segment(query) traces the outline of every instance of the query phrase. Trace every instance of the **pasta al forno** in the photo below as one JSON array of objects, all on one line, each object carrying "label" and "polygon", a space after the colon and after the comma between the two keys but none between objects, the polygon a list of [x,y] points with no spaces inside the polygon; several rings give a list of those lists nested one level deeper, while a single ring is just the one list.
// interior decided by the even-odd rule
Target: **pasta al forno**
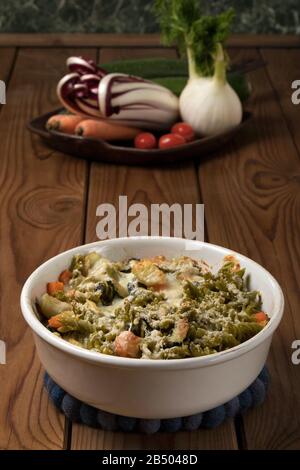
[{"label": "pasta al forno", "polygon": [[268,315],[262,311],[262,303],[260,293],[249,289],[245,271],[233,256],[227,256],[219,270],[214,274],[205,262],[183,256],[169,260],[162,256],[113,262],[103,257],[99,253],[93,252],[86,255],[76,255],[68,268],[60,274],[58,281],[50,281],[47,285],[47,291],[38,299],[37,306],[43,322],[48,329],[63,340],[83,348],[105,354],[133,358],[158,359],[176,359],[203,356],[227,350],[246,341],[261,331],[269,321]]}]

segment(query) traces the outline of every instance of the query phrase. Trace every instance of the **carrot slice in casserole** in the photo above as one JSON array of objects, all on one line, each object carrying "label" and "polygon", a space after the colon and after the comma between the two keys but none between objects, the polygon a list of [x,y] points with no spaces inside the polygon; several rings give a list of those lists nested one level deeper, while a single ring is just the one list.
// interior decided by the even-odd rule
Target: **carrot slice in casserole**
[{"label": "carrot slice in casserole", "polygon": [[53,282],[51,282],[47,283],[47,293],[50,295],[52,295],[56,293],[56,292],[63,291],[64,289],[64,284],[63,282],[55,281]]}]

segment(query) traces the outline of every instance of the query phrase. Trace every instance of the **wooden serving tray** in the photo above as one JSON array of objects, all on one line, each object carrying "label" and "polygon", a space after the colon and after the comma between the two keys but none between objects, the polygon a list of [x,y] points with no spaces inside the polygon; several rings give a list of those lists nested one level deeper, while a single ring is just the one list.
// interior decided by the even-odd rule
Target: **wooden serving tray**
[{"label": "wooden serving tray", "polygon": [[224,133],[211,137],[204,138],[176,147],[169,149],[163,149],[143,150],[134,148],[127,142],[111,143],[98,139],[86,138],[79,136],[75,136],[55,131],[48,131],[46,128],[46,123],[50,116],[61,113],[62,107],[53,111],[36,118],[29,122],[28,127],[30,131],[40,136],[48,146],[58,151],[88,160],[107,162],[118,164],[139,165],[143,166],[168,164],[185,161],[192,158],[199,159],[204,156],[223,147],[229,141],[248,123],[252,116],[250,112],[244,112],[242,123],[233,129]]}]

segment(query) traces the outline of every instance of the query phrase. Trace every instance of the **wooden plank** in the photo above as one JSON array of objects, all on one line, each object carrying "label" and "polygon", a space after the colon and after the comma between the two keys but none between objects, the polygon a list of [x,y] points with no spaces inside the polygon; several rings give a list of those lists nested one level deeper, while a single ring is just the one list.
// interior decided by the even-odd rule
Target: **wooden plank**
[{"label": "wooden plank", "polygon": [[[162,47],[143,47],[134,49],[134,54],[131,54],[130,57],[134,57],[136,59],[141,59],[145,57],[154,58],[162,58],[169,54],[169,57],[175,58],[177,57],[173,49]],[[105,63],[109,61],[124,60],[128,59],[128,48],[103,47],[101,50],[101,62]]]},{"label": "wooden plank", "polygon": [[300,36],[291,34],[237,34],[231,36],[228,41],[228,46],[236,48],[254,48],[258,47],[273,48],[280,48],[284,47],[293,48],[300,48]]},{"label": "wooden plank", "polygon": [[[151,203],[163,203],[171,204],[176,202],[181,204],[188,203],[196,204],[200,199],[194,165],[190,163],[184,166],[174,166],[170,168],[149,168],[117,166],[93,163],[91,167],[87,219],[86,242],[96,241],[96,209],[99,204],[104,202],[111,203],[118,207],[118,201],[119,195],[128,195],[128,204],[137,203],[142,203],[149,207]],[[192,433],[180,433],[173,435],[162,433],[152,436],[146,436],[136,433],[129,434],[105,432],[73,424],[71,449],[189,449],[193,448],[210,449],[215,448],[231,449],[238,448],[233,423],[228,424],[212,432],[206,431],[199,431]],[[140,57],[140,52],[135,49],[131,49],[115,52],[105,48],[101,54],[101,61],[106,62],[113,59]],[[153,49],[144,49],[143,56],[153,56]],[[166,56],[175,58],[175,52],[169,52]]]},{"label": "wooden plank", "polygon": [[[36,50],[21,50],[18,55],[8,92],[7,103],[2,110],[0,118],[1,158],[0,178],[1,184],[0,203],[1,217],[0,236],[1,240],[0,253],[1,260],[0,277],[2,286],[9,284],[9,288],[4,288],[1,293],[0,323],[1,327],[0,336],[7,344],[7,364],[0,366],[1,397],[0,406],[0,449],[59,449],[63,447],[64,431],[64,420],[49,401],[42,384],[44,372],[35,353],[32,336],[21,316],[19,305],[19,297],[22,286],[28,275],[42,262],[57,253],[80,243],[82,235],[81,222],[85,189],[86,164],[82,161],[57,153],[53,153],[53,158],[40,160],[35,138],[26,130],[26,122],[33,117],[58,106],[55,90],[56,84],[65,69],[65,59],[74,51],[56,49],[50,50],[38,49]],[[88,52],[95,57],[95,50]]]},{"label": "wooden plank", "polygon": [[[274,336],[271,352],[268,361],[272,382],[267,400],[263,406],[248,413],[244,418],[244,428],[247,447],[251,449],[295,449],[300,447],[300,399],[298,391],[300,387],[300,371],[291,362],[291,345],[293,340],[300,337],[299,300],[300,250],[296,238],[300,228],[299,209],[299,193],[298,184],[300,165],[298,155],[265,70],[261,70],[250,75],[254,93],[250,105],[256,115],[250,127],[231,144],[213,158],[207,159],[200,165],[199,178],[205,209],[208,236],[210,242],[229,247],[247,255],[263,265],[275,275],[284,290],[286,302],[285,314],[279,329]],[[242,51],[237,58],[242,59],[259,56],[255,50],[246,52]]]},{"label": "wooden plank", "polygon": [[[5,82],[5,96],[7,93],[7,89],[9,81],[10,76],[12,71],[15,57],[16,53],[16,48],[12,47],[9,47],[5,48],[0,48],[0,80]],[[4,105],[0,103],[0,111],[1,111]]]},{"label": "wooden plank", "polygon": [[3,80],[6,84],[7,87],[8,83],[9,78],[12,68],[13,65],[16,52],[16,48],[14,47],[7,47],[3,48],[0,48],[0,80]]},{"label": "wooden plank", "polygon": [[295,90],[291,88],[293,80],[300,80],[300,53],[299,49],[284,49],[278,50],[262,49],[261,54],[268,64],[267,69],[268,75],[273,87],[275,90],[278,101],[279,101],[290,131],[297,146],[299,153],[300,151],[299,119],[300,113],[300,105],[294,105],[291,99],[292,94]]},{"label": "wooden plank", "polygon": [[[140,46],[155,47],[161,46],[160,34],[125,34],[77,33],[0,33],[0,46],[39,47],[101,47],[136,47]],[[260,34],[234,34],[229,38],[228,45],[231,47],[243,48],[255,47],[282,48],[280,47],[298,48],[300,45],[300,35]]]},{"label": "wooden plank", "polygon": [[216,449],[231,450],[236,447],[236,438],[233,426],[229,426],[225,424],[216,430],[205,430],[190,432],[166,433],[157,433],[153,435],[147,435],[139,433],[106,432],[79,425],[73,425],[72,442],[72,449],[113,450],[192,450],[198,449],[209,450]]},{"label": "wooden plank", "polygon": [[147,46],[152,47],[157,46],[161,46],[159,34],[112,34],[90,33],[33,33],[35,34],[27,33],[2,33],[0,36],[0,46],[40,47],[105,47],[130,47]]}]

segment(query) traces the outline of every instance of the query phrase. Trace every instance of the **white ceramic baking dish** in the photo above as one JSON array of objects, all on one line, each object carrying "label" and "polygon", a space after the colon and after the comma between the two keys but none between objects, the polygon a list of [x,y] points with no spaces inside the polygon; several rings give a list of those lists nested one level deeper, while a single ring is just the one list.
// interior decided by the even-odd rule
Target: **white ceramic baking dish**
[{"label": "white ceramic baking dish", "polygon": [[207,410],[226,402],[248,387],[260,372],[266,360],[274,331],[278,326],[283,313],[284,301],[281,289],[274,277],[261,266],[248,258],[235,253],[241,264],[250,275],[250,287],[262,292],[263,308],[271,318],[267,326],[258,334],[246,342],[229,350],[212,355],[196,358],[172,360],[154,360],[125,358],[105,355],[75,346],[55,336],[44,327],[37,317],[34,306],[35,300],[45,291],[47,281],[56,279],[61,271],[68,266],[73,255],[97,250],[114,261],[130,257],[144,257],[158,255],[173,257],[183,254],[191,257],[205,259],[215,270],[219,267],[224,256],[235,252],[212,244],[175,238],[159,237],[134,237],[109,240],[81,246],[65,252],[47,261],[32,273],[24,285],[21,296],[21,306],[24,318],[32,330],[38,354],[43,365],[53,379],[69,393],[82,401],[100,409],[126,416],[146,418],[169,418],[189,415]]}]

